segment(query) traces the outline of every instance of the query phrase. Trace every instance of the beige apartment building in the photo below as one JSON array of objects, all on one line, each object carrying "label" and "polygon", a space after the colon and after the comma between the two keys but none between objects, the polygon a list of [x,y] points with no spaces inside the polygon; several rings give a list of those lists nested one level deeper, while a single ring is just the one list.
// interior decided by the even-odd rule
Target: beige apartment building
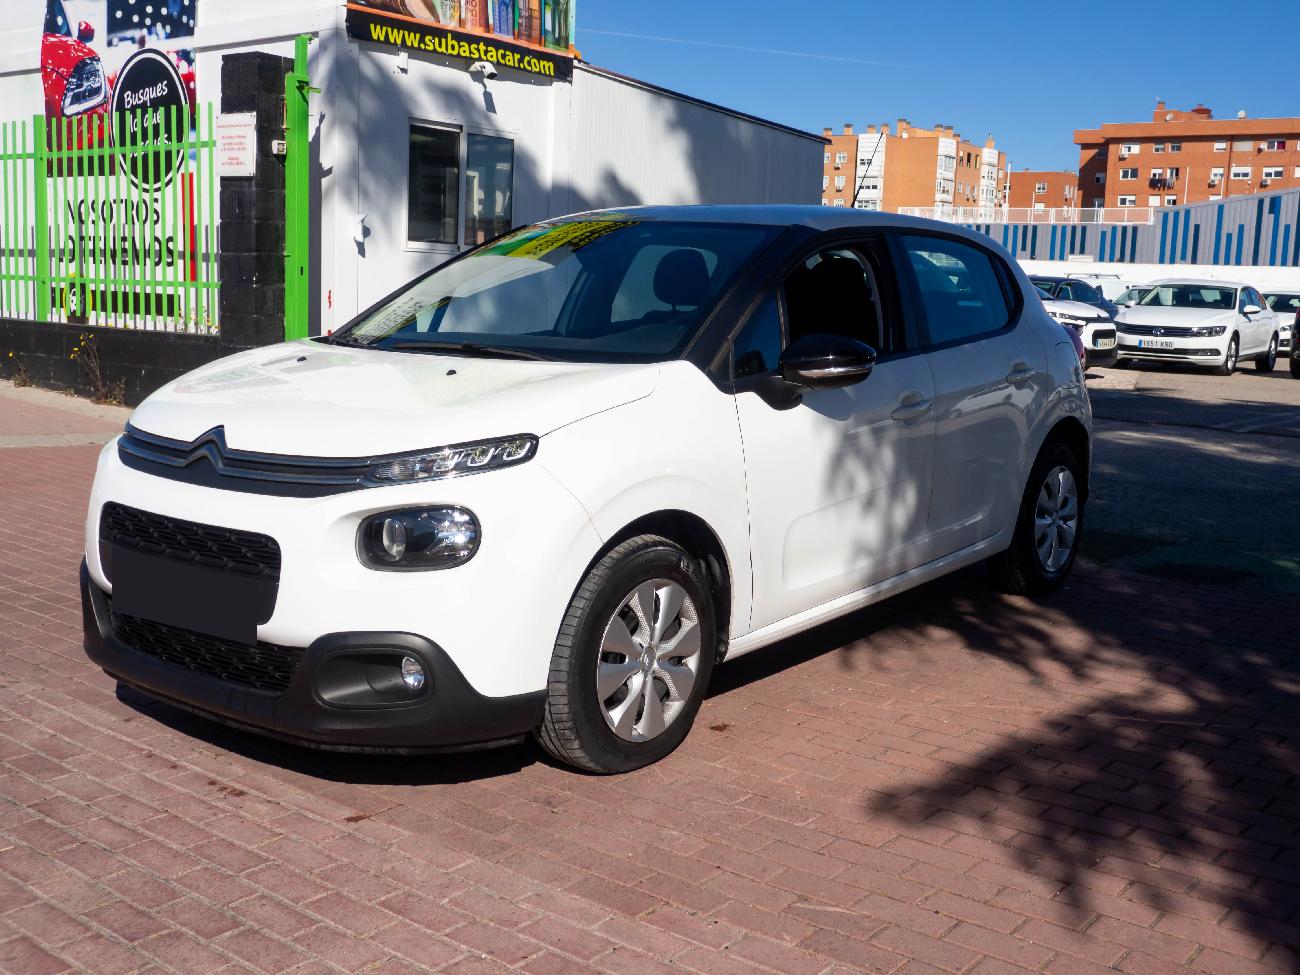
[{"label": "beige apartment building", "polygon": [[895,212],[904,207],[933,208],[941,212],[963,207],[1000,206],[1006,202],[1007,166],[1005,154],[998,150],[991,135],[982,146],[966,141],[950,126],[939,125],[929,129],[912,126],[907,119],[899,119],[895,125],[869,125],[863,133],[855,133],[853,125],[845,125],[841,134],[825,128],[824,135],[828,141],[824,157],[822,204],[829,206],[856,206],[861,209]]},{"label": "beige apartment building", "polygon": [[1217,119],[1203,104],[1186,111],[1169,109],[1163,101],[1157,102],[1150,122],[1106,123],[1097,128],[1076,130],[1073,137],[1080,150],[1078,181],[1080,207],[1152,207],[1212,201],[1240,195],[1300,187],[1300,118],[1249,118],[1244,111],[1229,119]]}]

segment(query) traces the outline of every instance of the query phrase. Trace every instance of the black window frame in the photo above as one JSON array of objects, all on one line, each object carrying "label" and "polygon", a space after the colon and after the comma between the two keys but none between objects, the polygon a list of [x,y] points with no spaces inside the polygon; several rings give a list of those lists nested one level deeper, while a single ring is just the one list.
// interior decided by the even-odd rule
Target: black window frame
[{"label": "black window frame", "polygon": [[[900,228],[890,234],[899,253],[894,262],[900,267],[912,293],[912,301],[922,342],[918,351],[928,353],[954,348],[1008,334],[1020,325],[1025,306],[1024,295],[1013,272],[998,253],[976,241],[960,236],[929,229]],[[920,285],[902,237],[928,237],[963,245],[987,255],[1008,307],[1008,321],[1001,328],[942,342],[933,342]]]},{"label": "black window frame", "polygon": [[734,371],[734,349],[736,341],[775,291],[780,323],[782,352],[790,343],[789,323],[783,285],[786,278],[801,264],[821,251],[852,248],[862,254],[876,279],[877,289],[881,302],[882,326],[890,336],[891,348],[878,351],[877,365],[924,351],[914,346],[919,338],[912,303],[897,275],[897,255],[888,230],[873,228],[846,228],[816,234],[796,246],[787,256],[765,271],[766,276],[726,337],[707,371],[720,386],[734,393],[742,392],[773,377],[777,371],[775,367],[763,373],[737,378]]}]

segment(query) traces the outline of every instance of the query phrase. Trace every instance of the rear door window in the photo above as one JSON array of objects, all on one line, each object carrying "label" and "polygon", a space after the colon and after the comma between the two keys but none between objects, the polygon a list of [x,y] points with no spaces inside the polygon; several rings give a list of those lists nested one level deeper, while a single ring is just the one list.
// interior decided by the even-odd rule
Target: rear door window
[{"label": "rear door window", "polygon": [[932,346],[971,340],[1000,331],[1010,325],[1013,309],[1004,280],[1007,272],[998,270],[993,256],[979,248],[959,240],[937,236],[903,235],[901,240],[915,284],[928,331],[928,344]]}]

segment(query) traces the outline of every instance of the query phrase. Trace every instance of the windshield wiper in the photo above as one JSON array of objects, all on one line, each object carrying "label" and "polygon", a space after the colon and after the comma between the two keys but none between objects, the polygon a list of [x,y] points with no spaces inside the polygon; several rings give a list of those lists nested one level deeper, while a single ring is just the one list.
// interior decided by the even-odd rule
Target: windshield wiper
[{"label": "windshield wiper", "polygon": [[370,346],[366,343],[345,337],[329,335],[323,338],[322,341],[327,344],[356,348],[369,348]]},{"label": "windshield wiper", "polygon": [[519,349],[470,343],[422,342],[402,342],[383,347],[389,350],[399,351],[437,353],[538,361],[553,361],[548,357],[535,352]]}]

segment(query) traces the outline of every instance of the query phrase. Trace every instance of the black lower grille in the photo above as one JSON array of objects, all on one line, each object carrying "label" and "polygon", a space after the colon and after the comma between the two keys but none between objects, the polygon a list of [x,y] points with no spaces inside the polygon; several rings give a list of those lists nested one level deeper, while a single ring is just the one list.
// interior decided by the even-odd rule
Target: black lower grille
[{"label": "black lower grille", "polygon": [[111,616],[115,637],[134,650],[202,674],[261,691],[283,693],[288,687],[304,653],[302,649],[286,647],[260,642],[255,647],[241,644],[114,612]]},{"label": "black lower grille", "polygon": [[272,583],[278,583],[281,567],[281,553],[278,543],[269,536],[222,527],[206,525],[147,512],[110,502],[102,510],[100,522],[100,541],[106,545],[115,545],[166,558],[253,577],[260,577]]}]

